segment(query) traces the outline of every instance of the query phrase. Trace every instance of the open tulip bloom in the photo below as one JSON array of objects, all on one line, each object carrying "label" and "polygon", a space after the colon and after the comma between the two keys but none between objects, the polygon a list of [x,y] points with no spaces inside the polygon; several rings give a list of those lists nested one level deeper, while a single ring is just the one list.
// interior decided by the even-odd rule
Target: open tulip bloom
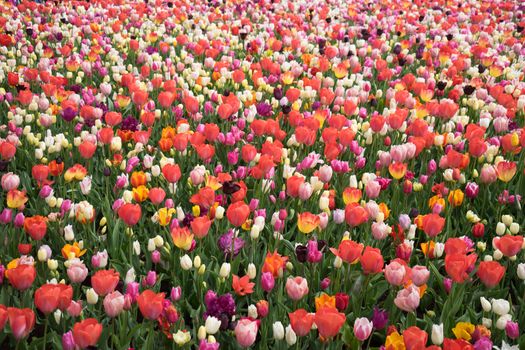
[{"label": "open tulip bloom", "polygon": [[433,0],[274,1],[270,0],[132,0],[0,1],[0,349],[38,349],[276,349],[298,348],[414,350],[484,349],[525,349],[525,214],[525,7],[521,1]]}]

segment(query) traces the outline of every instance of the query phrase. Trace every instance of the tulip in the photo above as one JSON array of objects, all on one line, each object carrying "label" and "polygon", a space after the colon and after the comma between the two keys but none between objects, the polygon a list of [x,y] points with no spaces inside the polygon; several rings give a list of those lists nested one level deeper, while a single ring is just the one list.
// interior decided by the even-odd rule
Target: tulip
[{"label": "tulip", "polygon": [[354,323],[353,330],[355,336],[359,341],[363,341],[367,339],[371,334],[373,329],[373,323],[363,316],[362,318],[357,318]]},{"label": "tulip", "polygon": [[163,304],[165,297],[165,293],[156,293],[148,289],[143,292],[138,296],[137,300],[140,311],[144,318],[151,320],[156,320],[161,314],[163,310]]},{"label": "tulip", "polygon": [[106,313],[109,317],[113,318],[119,315],[122,311],[124,307],[125,299],[123,295],[119,291],[115,291],[106,295],[103,302],[104,309]]},{"label": "tulip", "polygon": [[246,318],[242,318],[244,319],[239,320],[234,330],[235,335],[237,341],[240,346],[246,348],[251,346],[255,341],[257,335],[258,329],[258,322]]},{"label": "tulip", "polygon": [[375,274],[380,272],[383,268],[384,262],[383,258],[379,249],[367,246],[364,251],[360,259],[360,262],[364,273],[368,275],[369,274]]},{"label": "tulip", "polygon": [[206,318],[205,325],[206,333],[213,335],[217,333],[220,328],[222,322],[215,317],[213,316],[209,316]]},{"label": "tulip", "polygon": [[291,299],[296,301],[302,299],[309,292],[307,280],[304,278],[299,276],[294,278],[289,277],[286,282],[286,290],[287,294]]},{"label": "tulip", "polygon": [[426,346],[428,335],[426,332],[420,329],[416,326],[413,326],[406,329],[403,333],[403,337],[407,350],[415,350],[424,349]]},{"label": "tulip", "polygon": [[22,264],[14,268],[8,269],[6,273],[6,276],[13,287],[18,290],[23,291],[31,287],[36,277],[36,269],[31,265]]},{"label": "tulip", "polygon": [[394,300],[395,305],[402,310],[408,312],[414,312],[419,305],[420,299],[419,293],[419,289],[413,285],[411,285],[407,288],[403,289],[398,292],[396,297]]},{"label": "tulip", "polygon": [[26,308],[22,309],[11,307],[7,308],[7,313],[11,330],[14,337],[18,341],[28,336],[34,327],[36,319],[35,314],[31,309]]},{"label": "tulip", "polygon": [[412,270],[412,282],[417,286],[421,286],[427,283],[428,280],[430,276],[430,272],[425,266],[421,266],[417,265],[413,267],[412,266],[411,272]]},{"label": "tulip", "polygon": [[509,321],[506,324],[505,329],[507,337],[508,337],[511,339],[515,339],[519,338],[520,331],[519,330],[519,326],[517,322]]},{"label": "tulip", "polygon": [[495,261],[484,261],[479,264],[478,270],[476,274],[484,285],[489,288],[492,288],[499,284],[505,273],[505,267]]},{"label": "tulip", "polygon": [[310,313],[303,309],[298,309],[292,313],[288,313],[290,320],[290,324],[295,334],[299,336],[303,336],[307,335],[310,331],[313,324],[315,318],[314,314]]},{"label": "tulip", "polygon": [[248,205],[241,201],[239,201],[232,204],[227,208],[226,213],[229,222],[233,225],[237,227],[241,226],[247,220],[250,213],[250,210]]},{"label": "tulip", "polygon": [[269,292],[274,288],[275,284],[275,280],[271,272],[263,272],[261,275],[261,287],[262,287],[264,291]]},{"label": "tulip", "polygon": [[74,350],[76,349],[76,345],[72,331],[68,331],[62,335],[62,346],[64,350]]},{"label": "tulip", "polygon": [[443,328],[443,324],[438,324],[440,325],[433,324],[435,325],[432,325],[431,339],[433,344],[437,345],[441,345],[443,343],[444,337]]},{"label": "tulip", "polygon": [[325,339],[330,338],[336,336],[343,325],[346,321],[346,317],[344,313],[338,312],[337,309],[333,308],[326,307],[321,309],[316,312],[314,320],[319,332],[319,335]]},{"label": "tulip", "polygon": [[125,222],[128,226],[133,226],[137,224],[140,219],[142,214],[140,205],[136,204],[133,204],[127,203],[123,205],[118,209],[118,214],[119,218]]},{"label": "tulip", "polygon": [[272,326],[273,336],[275,340],[280,340],[284,339],[285,333],[284,328],[281,322],[280,321],[278,321],[274,323],[273,324]]},{"label": "tulip", "polygon": [[387,282],[393,286],[400,286],[404,282],[406,274],[406,270],[404,266],[399,263],[395,261],[393,261],[385,267],[384,273],[386,278]]},{"label": "tulip", "polygon": [[92,286],[95,292],[99,295],[103,296],[114,291],[120,279],[120,274],[113,269],[108,270],[99,270],[92,276],[91,281]]},{"label": "tulip", "polygon": [[83,349],[92,346],[96,345],[101,335],[103,326],[94,318],[89,318],[82,321],[76,323],[73,327],[73,337],[76,345]]}]

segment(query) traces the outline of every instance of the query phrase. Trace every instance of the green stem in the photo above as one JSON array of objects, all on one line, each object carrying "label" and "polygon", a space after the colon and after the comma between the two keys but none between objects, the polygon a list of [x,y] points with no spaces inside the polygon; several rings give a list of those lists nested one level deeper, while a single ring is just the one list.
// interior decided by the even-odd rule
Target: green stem
[{"label": "green stem", "polygon": [[[42,349],[45,350],[46,348],[47,340],[47,336],[48,324],[49,320],[47,316],[46,316],[45,320],[44,337],[43,345]],[[17,344],[17,349],[18,347],[18,342]]]}]

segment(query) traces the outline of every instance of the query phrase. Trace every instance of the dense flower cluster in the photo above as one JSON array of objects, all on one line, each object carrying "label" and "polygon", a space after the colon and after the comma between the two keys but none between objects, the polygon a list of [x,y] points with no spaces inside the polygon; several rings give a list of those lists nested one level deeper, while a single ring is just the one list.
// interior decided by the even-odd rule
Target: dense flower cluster
[{"label": "dense flower cluster", "polygon": [[523,201],[525,190],[525,6],[518,1],[436,0],[365,1],[175,0],[49,1],[43,4],[25,0],[17,5],[0,0],[0,348],[143,349],[186,347],[204,350],[244,348],[367,348],[391,350],[525,349],[525,255]]}]

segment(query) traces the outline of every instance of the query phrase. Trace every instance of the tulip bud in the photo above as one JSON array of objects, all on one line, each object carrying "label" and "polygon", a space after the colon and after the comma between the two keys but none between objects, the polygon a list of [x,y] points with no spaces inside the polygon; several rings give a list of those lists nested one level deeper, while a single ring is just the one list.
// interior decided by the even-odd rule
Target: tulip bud
[{"label": "tulip bud", "polygon": [[496,226],[496,234],[500,236],[504,235],[506,230],[506,227],[504,223],[502,222],[498,222]]},{"label": "tulip bud", "polygon": [[227,278],[229,275],[231,270],[231,266],[230,263],[226,263],[226,262],[222,264],[219,273],[220,277],[225,278]]},{"label": "tulip bud", "polygon": [[201,264],[201,259],[199,255],[198,255],[194,257],[193,264],[197,269],[200,268]]},{"label": "tulip bud", "polygon": [[433,325],[432,328],[432,332],[431,337],[432,343],[436,345],[440,345],[442,344],[444,339],[443,328],[443,324],[438,324],[440,325]]},{"label": "tulip bud", "polygon": [[483,326],[487,328],[491,328],[492,326],[492,319],[490,318],[482,318],[482,322]]},{"label": "tulip bud", "polygon": [[258,315],[256,306],[252,304],[248,306],[248,317],[249,317],[253,319],[257,319]]},{"label": "tulip bud", "polygon": [[186,271],[191,269],[193,265],[191,258],[186,254],[184,256],[180,258],[180,263],[183,270],[187,270]]},{"label": "tulip bud", "polygon": [[273,336],[275,340],[280,340],[284,339],[285,333],[284,327],[280,321],[276,321],[278,322],[273,323],[272,328],[273,332]]},{"label": "tulip bud", "polygon": [[251,280],[255,278],[257,273],[255,265],[252,263],[251,263],[248,265],[247,274]]},{"label": "tulip bud", "polygon": [[486,312],[490,312],[492,308],[491,303],[484,297],[480,297],[480,299],[481,305],[485,313]]},{"label": "tulip bud", "polygon": [[206,337],[206,328],[204,326],[200,326],[198,330],[197,338],[200,340],[205,339]]},{"label": "tulip bud", "polygon": [[496,322],[496,328],[500,330],[504,330],[506,327],[507,323],[511,321],[512,317],[510,314],[505,314],[498,318]]},{"label": "tulip bud", "polygon": [[492,308],[494,312],[495,313],[500,316],[504,315],[509,313],[510,309],[510,304],[507,300],[503,299],[493,299],[492,302]]},{"label": "tulip bud", "polygon": [[519,279],[524,280],[525,280],[525,263],[519,263],[517,269],[517,275]]},{"label": "tulip bud", "polygon": [[290,324],[286,328],[286,341],[288,345],[288,346],[292,346],[296,343],[297,339],[296,333],[293,330]]},{"label": "tulip bud", "polygon": [[47,262],[48,267],[51,271],[55,271],[58,267],[58,261],[53,259],[49,259]]},{"label": "tulip bud", "polygon": [[98,300],[98,295],[93,288],[89,288],[86,292],[86,297],[88,304],[92,305],[97,304]]}]

